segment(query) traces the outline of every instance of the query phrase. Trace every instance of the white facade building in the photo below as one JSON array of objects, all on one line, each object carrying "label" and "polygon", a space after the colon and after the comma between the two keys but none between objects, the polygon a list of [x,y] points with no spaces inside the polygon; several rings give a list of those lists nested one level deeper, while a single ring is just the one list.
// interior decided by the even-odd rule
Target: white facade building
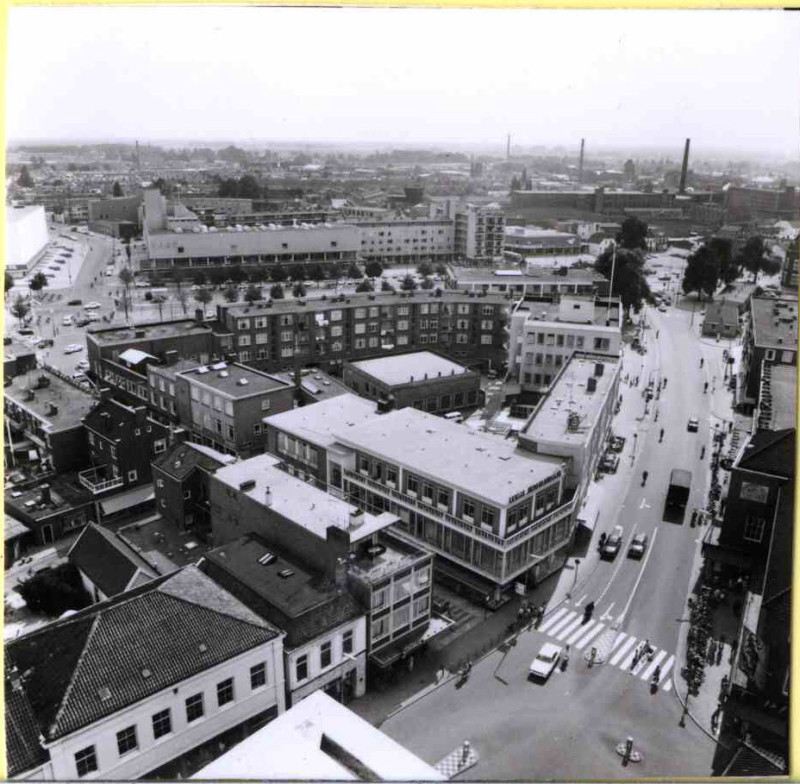
[{"label": "white facade building", "polygon": [[47,247],[49,240],[44,206],[36,205],[23,207],[6,207],[6,243],[5,268],[16,278],[25,276],[42,257]]}]

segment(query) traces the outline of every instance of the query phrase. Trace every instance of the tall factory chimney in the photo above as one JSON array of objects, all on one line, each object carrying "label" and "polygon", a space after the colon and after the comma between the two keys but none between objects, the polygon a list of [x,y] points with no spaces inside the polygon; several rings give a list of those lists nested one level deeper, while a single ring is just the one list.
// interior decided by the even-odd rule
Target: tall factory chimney
[{"label": "tall factory chimney", "polygon": [[583,180],[584,151],[585,145],[585,139],[581,138],[581,143],[579,163],[578,179],[579,185]]},{"label": "tall factory chimney", "polygon": [[690,143],[690,138],[686,138],[685,146],[679,189],[679,193],[684,194],[685,192],[687,179],[689,159]]},{"label": "tall factory chimney", "polygon": [[507,136],[507,153],[506,151],[507,160],[510,160],[511,154],[511,136],[509,133]]}]

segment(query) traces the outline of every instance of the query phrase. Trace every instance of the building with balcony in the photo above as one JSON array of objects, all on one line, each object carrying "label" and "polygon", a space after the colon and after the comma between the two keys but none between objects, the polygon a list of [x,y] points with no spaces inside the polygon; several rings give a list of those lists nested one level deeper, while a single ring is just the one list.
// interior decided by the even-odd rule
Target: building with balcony
[{"label": "building with balcony", "polygon": [[522,390],[541,394],[547,391],[556,376],[574,351],[587,351],[619,356],[622,340],[622,308],[619,299],[601,299],[594,297],[563,295],[554,302],[522,302],[515,309],[511,318],[508,365],[509,373],[521,386]]},{"label": "building with balcony", "polygon": [[376,260],[389,264],[417,264],[425,261],[434,264],[452,261],[454,250],[454,223],[452,219],[430,219],[422,218],[409,220],[361,221],[355,222],[360,234],[360,256],[367,260]]},{"label": "building with balcony", "polygon": [[278,457],[263,455],[217,469],[211,480],[211,504],[214,542],[221,546],[249,533],[257,534],[267,547],[274,547],[293,561],[339,584],[348,585],[367,610],[367,652],[371,663],[382,668],[410,655],[428,639],[431,605],[431,552],[415,543],[402,541],[395,527],[399,517],[388,513],[372,514],[289,474]]},{"label": "building with balcony", "polygon": [[439,414],[482,406],[483,394],[480,384],[480,373],[432,351],[419,351],[392,356],[344,363],[343,378],[346,385],[363,397],[389,404],[398,409],[410,406],[433,413]]},{"label": "building with balcony", "polygon": [[313,479],[319,488],[341,493],[343,489],[343,480],[341,472],[334,464],[329,472],[329,450],[336,450],[336,433],[343,427],[353,427],[379,415],[377,405],[352,393],[348,393],[334,398],[265,417],[264,425],[267,435],[267,451],[278,456],[284,461],[287,471],[304,480]]},{"label": "building with balcony", "polygon": [[521,448],[536,454],[559,457],[565,461],[565,487],[576,492],[579,502],[584,497],[587,486],[594,476],[605,449],[619,395],[621,361],[619,357],[596,353],[575,351],[568,358],[555,377],[551,387],[541,398],[519,435],[518,443]]},{"label": "building with balcony", "polygon": [[500,294],[517,300],[526,299],[551,302],[563,295],[575,295],[592,296],[607,291],[608,281],[594,270],[581,268],[567,268],[561,271],[545,269],[541,267],[530,267],[523,271],[518,267],[494,270],[463,268],[455,268],[456,277],[454,284],[457,290],[476,293]]},{"label": "building with balcony", "polygon": [[191,433],[192,440],[224,453],[245,457],[263,453],[267,444],[267,435],[263,423],[264,417],[292,409],[294,400],[294,386],[264,372],[236,363],[218,362],[177,372],[175,379],[178,419]]},{"label": "building with balcony", "polygon": [[336,439],[342,449],[328,457],[331,465],[338,463],[343,473],[347,498],[369,511],[395,514],[400,520],[392,534],[436,553],[437,574],[446,582],[457,583],[462,589],[491,606],[496,606],[519,578],[539,581],[560,567],[572,534],[574,498],[565,488],[566,472],[562,459],[528,453],[502,438],[472,431],[462,425],[410,408],[394,411],[352,428],[341,428]]},{"label": "building with balcony", "polygon": [[49,368],[44,368],[35,374],[15,378],[4,388],[4,414],[12,442],[11,448],[19,452],[21,444],[28,450],[19,454],[17,462],[38,464],[45,469],[61,473],[84,468],[89,462],[83,419],[99,403],[98,398],[62,374]]},{"label": "building with balcony", "polygon": [[471,264],[494,263],[501,261],[503,257],[505,236],[505,216],[499,204],[480,205],[466,204],[455,207],[454,224],[454,250],[456,258],[462,259]]},{"label": "building with balcony", "polygon": [[221,353],[237,352],[239,362],[269,371],[283,370],[297,361],[302,365],[312,364],[327,369],[337,368],[346,360],[356,360],[430,348],[469,365],[498,366],[506,360],[508,300],[501,296],[447,291],[383,294],[362,294],[304,301],[279,300],[267,302],[218,304],[218,341]]},{"label": "building with balcony", "polygon": [[367,634],[365,610],[347,590],[344,584],[337,585],[323,576],[311,573],[286,557],[255,534],[248,535],[206,553],[198,567],[257,614],[285,633],[283,649],[287,708],[321,688],[343,704],[363,695],[366,689]]},{"label": "building with balcony", "polygon": [[178,778],[193,774],[204,754],[219,754],[284,711],[282,634],[196,568],[190,566],[30,632],[5,644],[8,777],[59,781],[76,780],[131,781],[140,778]]}]

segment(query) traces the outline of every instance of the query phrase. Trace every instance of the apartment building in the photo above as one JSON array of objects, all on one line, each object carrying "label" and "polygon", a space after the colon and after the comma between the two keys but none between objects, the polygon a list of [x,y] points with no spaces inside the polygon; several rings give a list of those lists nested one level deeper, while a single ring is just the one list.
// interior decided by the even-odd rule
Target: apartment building
[{"label": "apartment building", "polygon": [[427,641],[432,632],[429,627],[431,608],[431,551],[412,542],[400,541],[395,526],[399,517],[388,513],[372,514],[289,474],[280,459],[271,455],[261,455],[217,470],[211,480],[211,508],[215,544],[223,545],[249,533],[258,535],[267,545],[278,549],[294,561],[341,584],[349,585],[368,612],[367,619],[367,651],[370,662],[381,669],[407,657]]},{"label": "apartment building", "polygon": [[433,413],[441,414],[482,405],[483,395],[480,384],[480,373],[432,351],[419,351],[392,356],[344,363],[343,378],[346,385],[362,396],[396,408],[411,406]]},{"label": "apartment building", "polygon": [[435,264],[452,261],[454,251],[454,222],[450,219],[415,219],[413,220],[365,221],[355,221],[360,237],[360,256],[367,260],[376,260],[391,264],[415,264],[425,261]]},{"label": "apartment building", "polygon": [[192,772],[190,755],[208,745],[215,754],[269,722],[284,710],[282,634],[196,568],[190,566],[33,631],[6,644],[8,777],[47,780],[132,780],[159,776],[174,779]]},{"label": "apartment building", "polygon": [[198,566],[202,571],[235,596],[254,612],[285,633],[283,648],[287,708],[320,689],[344,704],[363,695],[366,689],[366,658],[367,644],[365,611],[343,585],[337,586],[288,559],[256,534],[248,535],[206,553]]},{"label": "apartment building", "polygon": [[222,353],[236,352],[239,362],[269,371],[284,369],[296,362],[334,368],[342,365],[342,361],[388,355],[428,347],[468,364],[497,367],[506,361],[507,300],[501,296],[446,292],[367,294],[299,301],[218,304],[218,342]]},{"label": "apartment building", "polygon": [[511,318],[508,365],[509,373],[521,386],[524,391],[543,393],[547,391],[555,377],[574,351],[588,351],[619,356],[622,340],[622,308],[619,299],[565,295],[552,302],[523,302],[515,309]]},{"label": "apartment building", "polygon": [[178,420],[192,433],[192,439],[224,453],[247,457],[264,452],[267,442],[267,436],[262,419],[270,414],[290,410],[294,400],[294,386],[268,374],[237,363],[219,362],[177,372],[175,380]]},{"label": "apartment building", "polygon": [[337,435],[338,450],[329,454],[330,471],[336,463],[343,473],[347,498],[370,511],[395,514],[400,521],[392,533],[412,544],[423,546],[437,553],[436,570],[442,579],[456,584],[490,606],[497,606],[503,593],[511,590],[514,581],[526,575],[537,582],[560,567],[572,532],[574,497],[565,489],[566,472],[561,459],[527,453],[502,438],[476,432],[452,422],[408,407],[340,431]]},{"label": "apartment building", "polygon": [[501,262],[503,256],[505,236],[505,215],[498,204],[482,205],[465,204],[456,208],[454,223],[454,250],[456,258],[462,259],[472,264]]}]

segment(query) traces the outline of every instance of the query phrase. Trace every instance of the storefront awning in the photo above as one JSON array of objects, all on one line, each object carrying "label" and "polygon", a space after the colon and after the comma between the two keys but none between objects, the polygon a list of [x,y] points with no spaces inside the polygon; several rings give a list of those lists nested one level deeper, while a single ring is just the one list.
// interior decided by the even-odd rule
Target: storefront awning
[{"label": "storefront awning", "polygon": [[752,563],[752,559],[750,555],[743,552],[726,547],[712,544],[704,542],[702,546],[702,555],[717,563],[744,568],[749,568]]},{"label": "storefront awning", "polygon": [[154,499],[154,489],[152,483],[119,494],[104,500],[100,502],[101,513],[104,517],[125,510]]},{"label": "storefront awning", "polygon": [[425,635],[427,625],[417,630],[413,631],[387,646],[378,651],[371,654],[370,659],[381,668],[387,667],[402,658],[407,656],[422,645],[426,640]]}]

